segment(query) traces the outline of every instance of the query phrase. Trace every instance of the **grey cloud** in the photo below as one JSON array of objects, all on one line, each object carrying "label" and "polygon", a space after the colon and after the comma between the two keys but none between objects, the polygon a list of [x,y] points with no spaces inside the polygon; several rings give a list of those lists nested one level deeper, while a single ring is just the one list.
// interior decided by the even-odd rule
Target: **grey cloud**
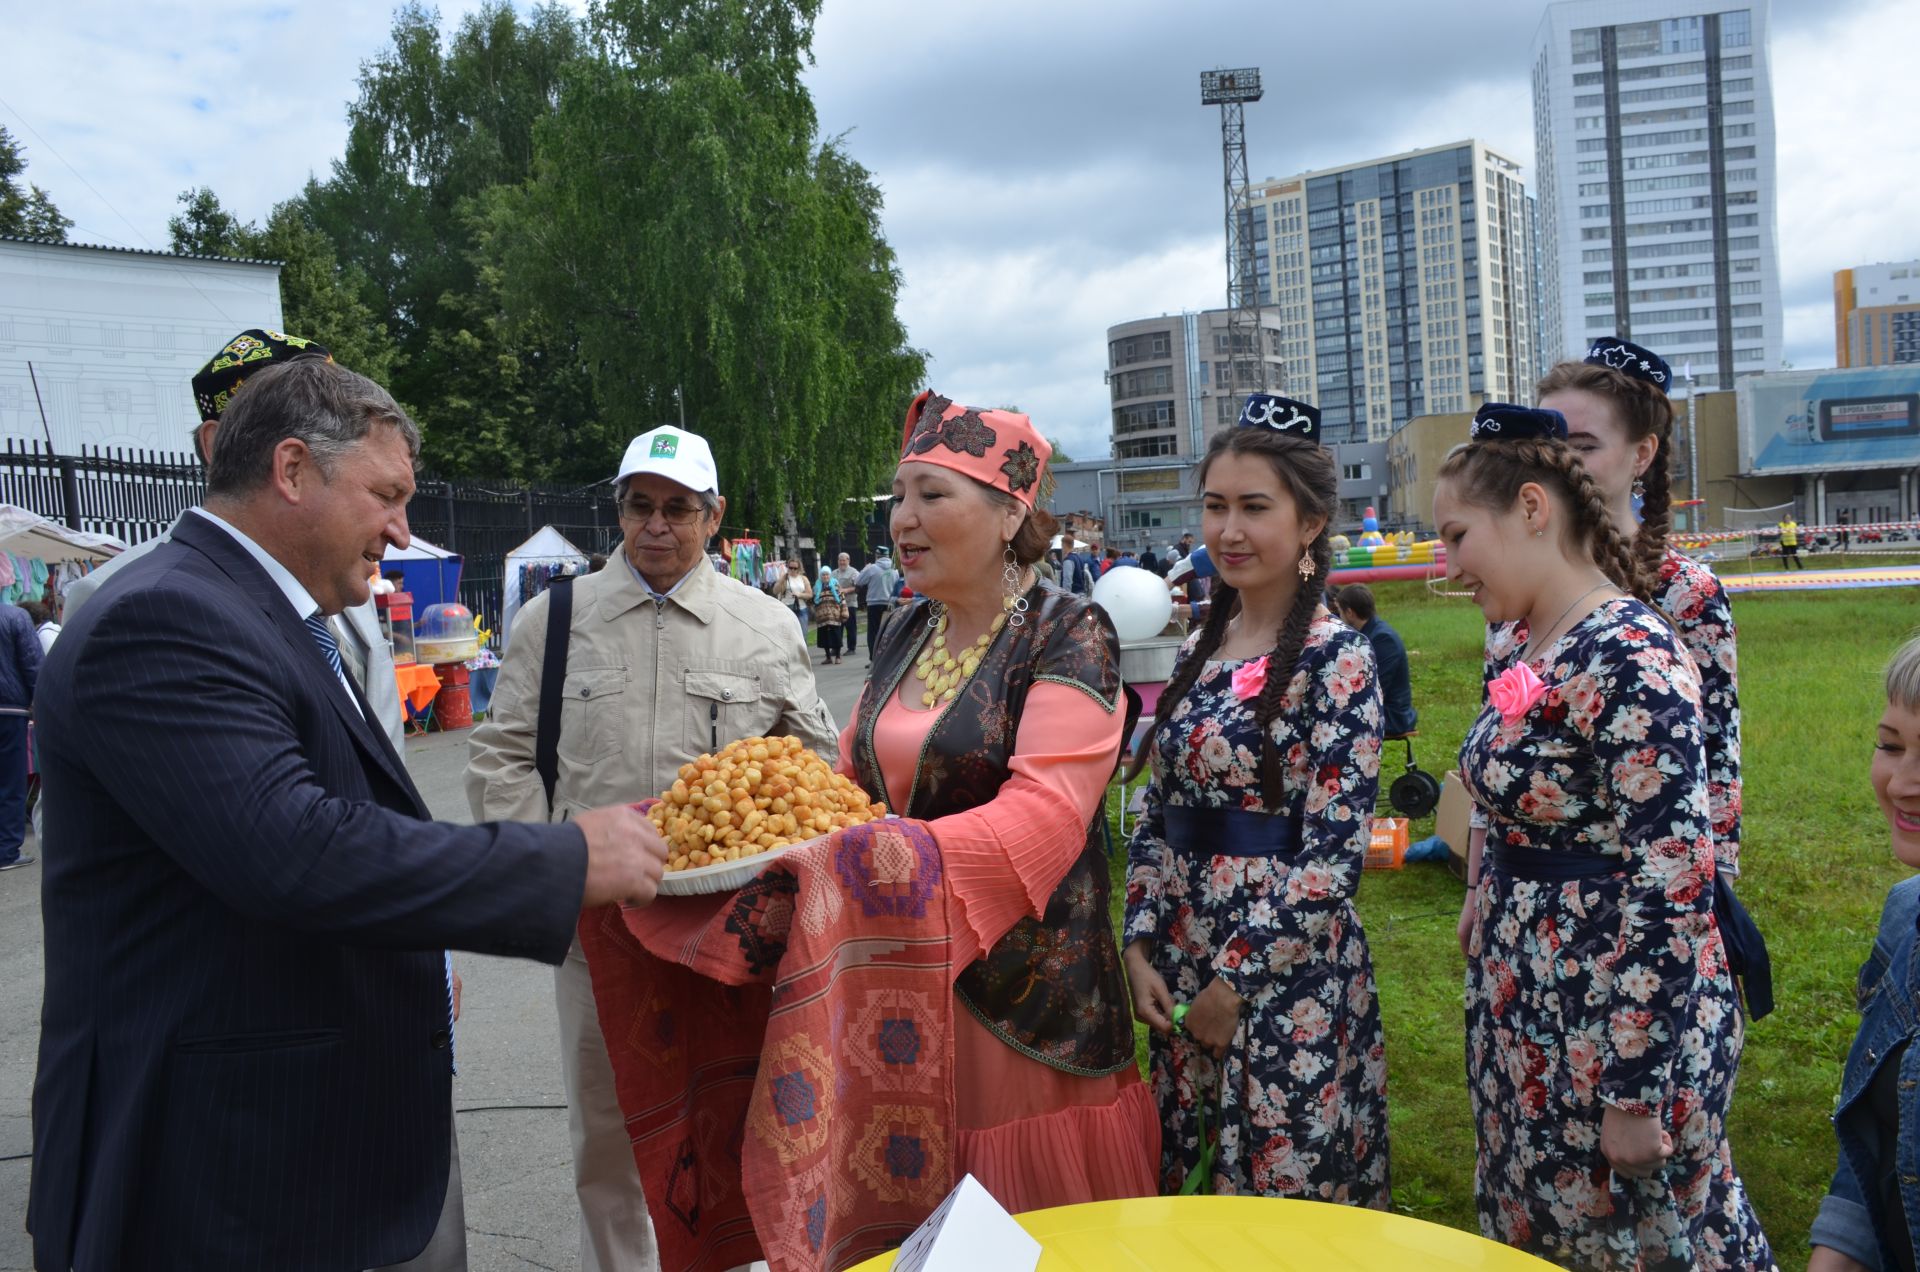
[{"label": "grey cloud", "polygon": [[[1527,53],[1545,6],[1537,0],[1439,5],[1402,0],[1307,7],[1241,0],[1196,6],[1051,0],[975,0],[951,6],[902,5],[892,0],[826,0],[809,77],[823,130],[840,133],[887,193],[887,231],[900,253],[910,337],[934,355],[933,382],[960,398],[1019,403],[1081,456],[1105,452],[1104,331],[1114,321],[1219,303],[1223,290],[1218,113],[1198,104],[1198,72],[1217,65],[1260,65],[1268,96],[1247,112],[1253,176],[1283,175],[1476,135],[1531,167]],[[187,0],[27,7],[11,14],[0,54],[0,95],[88,178],[137,235],[28,135],[30,173],[79,224],[75,236],[142,245],[163,242],[175,195],[188,184],[210,184],[239,215],[257,219],[340,153],[358,65],[387,44],[392,0],[362,0],[226,13],[216,28]],[[1920,159],[1913,138],[1861,135],[1860,120],[1910,117],[1915,88],[1858,74],[1860,51],[1913,6],[1894,0],[1774,0],[1773,20],[1789,358],[1804,366],[1830,360],[1830,269],[1860,261],[1919,255],[1905,184]],[[442,4],[449,25],[478,0]]]}]

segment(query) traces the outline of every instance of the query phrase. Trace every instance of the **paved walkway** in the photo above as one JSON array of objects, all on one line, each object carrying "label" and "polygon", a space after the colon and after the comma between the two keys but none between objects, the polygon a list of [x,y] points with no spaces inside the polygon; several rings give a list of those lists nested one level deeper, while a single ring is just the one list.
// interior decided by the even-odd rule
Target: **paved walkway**
[{"label": "paved walkway", "polygon": [[[527,1268],[572,1269],[578,1266],[578,1216],[574,1198],[549,968],[526,962],[463,954],[455,956],[465,984],[459,1044],[462,1069],[455,1084],[473,1272],[518,1272]],[[24,1224],[30,1165],[30,1097],[37,1050],[43,971],[39,909],[40,865],[0,873],[0,1097],[0,1270],[30,1269],[30,1247]],[[409,740],[407,758],[414,780],[437,817],[469,821],[463,783],[467,736],[456,732]],[[865,630],[860,651],[838,667],[816,667],[823,697],[844,725],[865,681]],[[26,850],[38,856],[41,847],[30,840]]]}]

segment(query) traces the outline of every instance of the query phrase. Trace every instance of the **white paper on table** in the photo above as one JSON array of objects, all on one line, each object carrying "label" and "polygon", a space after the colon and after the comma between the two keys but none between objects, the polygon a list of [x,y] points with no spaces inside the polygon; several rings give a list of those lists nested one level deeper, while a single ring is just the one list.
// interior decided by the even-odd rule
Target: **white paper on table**
[{"label": "white paper on table", "polygon": [[1010,1272],[1033,1272],[1039,1262],[1041,1247],[971,1174],[967,1174],[928,1219],[900,1246],[892,1272],[975,1272],[988,1268]]}]

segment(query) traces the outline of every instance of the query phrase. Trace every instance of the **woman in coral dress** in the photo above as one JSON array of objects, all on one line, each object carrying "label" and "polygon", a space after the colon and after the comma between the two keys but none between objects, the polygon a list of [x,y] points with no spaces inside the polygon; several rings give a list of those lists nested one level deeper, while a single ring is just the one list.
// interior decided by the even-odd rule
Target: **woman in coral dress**
[{"label": "woman in coral dress", "polygon": [[1050,448],[1022,414],[969,408],[924,393],[910,411],[890,527],[897,559],[915,599],[891,614],[873,638],[874,669],[842,742],[841,769],[897,813],[923,823],[936,841],[946,874],[954,964],[955,1175],[970,1171],[1010,1212],[1152,1193],[1159,1124],[1136,1065],[1127,990],[1111,926],[1103,807],[1124,727],[1117,640],[1105,615],[1091,603],[1038,580],[1033,572],[1051,537],[1050,516],[1031,507]]}]

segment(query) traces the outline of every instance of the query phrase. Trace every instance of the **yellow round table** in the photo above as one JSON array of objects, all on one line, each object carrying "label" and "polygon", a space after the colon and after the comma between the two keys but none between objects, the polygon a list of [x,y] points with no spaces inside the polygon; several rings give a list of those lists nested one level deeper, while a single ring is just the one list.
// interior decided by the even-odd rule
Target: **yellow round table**
[{"label": "yellow round table", "polygon": [[[1526,1254],[1461,1231],[1401,1215],[1317,1202],[1249,1197],[1206,1196],[1108,1201],[1029,1212],[1014,1217],[1043,1246],[1037,1272],[1152,1272],[1246,1272],[1250,1269],[1476,1269],[1485,1272],[1532,1272],[1553,1266]],[[850,1272],[887,1272],[896,1256],[891,1252],[857,1264]]]}]

